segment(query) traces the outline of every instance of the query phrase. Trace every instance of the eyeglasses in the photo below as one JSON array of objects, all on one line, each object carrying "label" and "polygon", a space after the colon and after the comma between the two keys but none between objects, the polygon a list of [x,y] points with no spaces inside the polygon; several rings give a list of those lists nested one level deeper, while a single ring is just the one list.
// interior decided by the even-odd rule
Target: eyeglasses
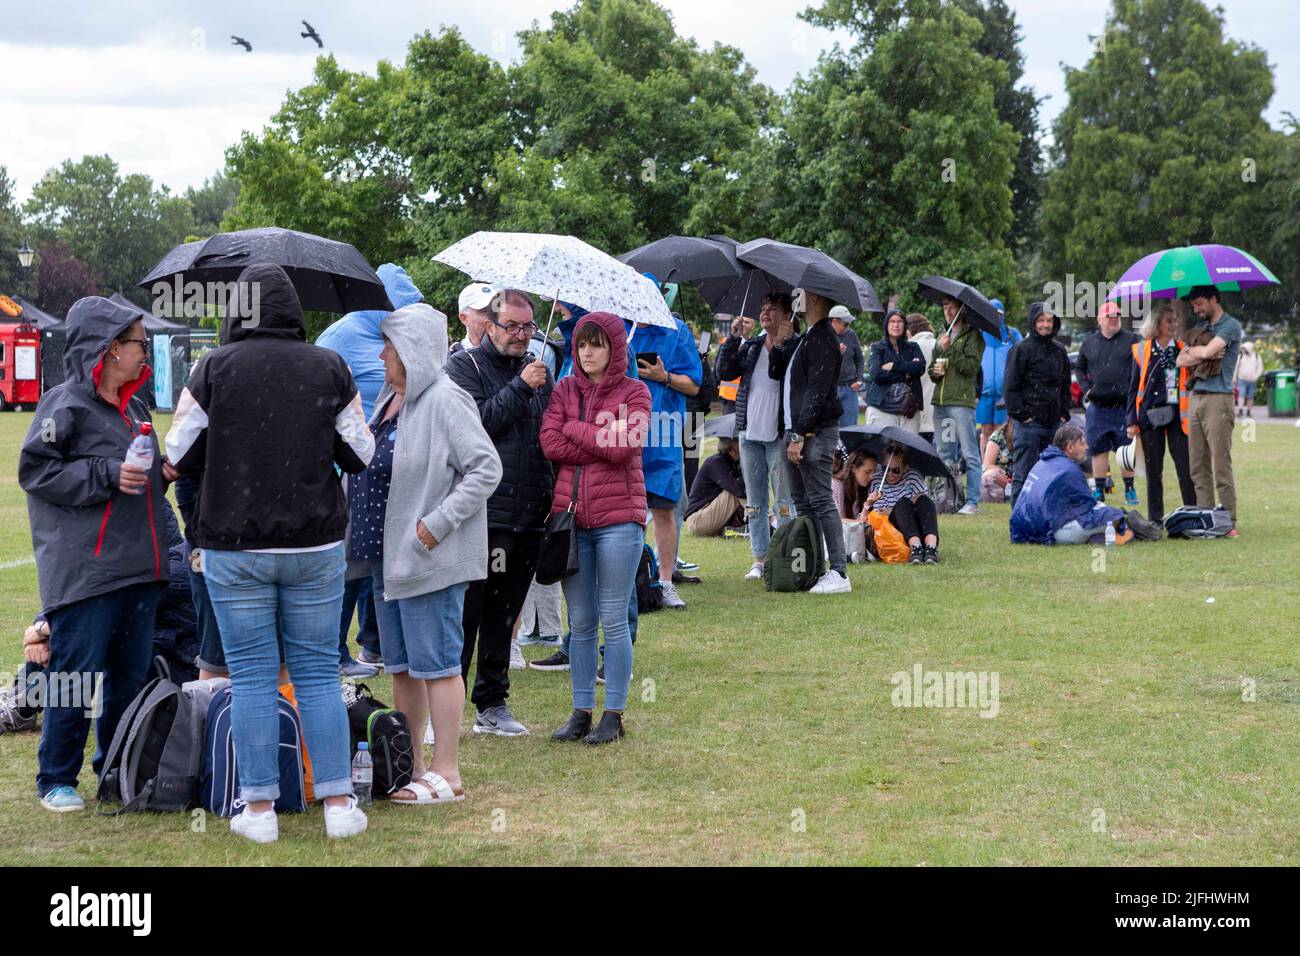
[{"label": "eyeglasses", "polygon": [[122,338],[115,341],[125,344],[139,344],[143,350],[148,346],[148,338]]},{"label": "eyeglasses", "polygon": [[538,330],[538,326],[534,323],[527,323],[522,325],[513,323],[507,324],[503,324],[499,322],[494,318],[488,317],[493,325],[499,328],[511,337],[517,337],[521,335],[530,336]]},{"label": "eyeglasses", "polygon": [[886,470],[887,474],[892,475],[900,475],[904,472],[902,468],[895,467],[891,467]]}]

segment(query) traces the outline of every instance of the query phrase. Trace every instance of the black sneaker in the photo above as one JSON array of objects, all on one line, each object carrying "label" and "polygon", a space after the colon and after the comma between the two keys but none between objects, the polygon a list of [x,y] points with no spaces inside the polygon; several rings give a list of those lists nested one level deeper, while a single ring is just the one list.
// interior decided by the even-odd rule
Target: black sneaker
[{"label": "black sneaker", "polygon": [[605,685],[605,666],[603,660],[602,660],[598,668],[596,679],[596,683],[599,685]]},{"label": "black sneaker", "polygon": [[923,552],[923,562],[926,564],[936,564],[940,563],[937,548],[937,546],[924,546]]},{"label": "black sneaker", "polygon": [[915,565],[922,564],[924,560],[924,548],[922,545],[910,546],[910,553],[908,563]]},{"label": "black sneaker", "polygon": [[621,714],[606,710],[602,714],[599,722],[594,729],[583,738],[584,744],[595,745],[614,742],[625,735]]},{"label": "black sneaker", "polygon": [[528,666],[539,671],[568,671],[570,667],[569,656],[562,650],[557,650],[554,654],[542,659],[530,661]]}]

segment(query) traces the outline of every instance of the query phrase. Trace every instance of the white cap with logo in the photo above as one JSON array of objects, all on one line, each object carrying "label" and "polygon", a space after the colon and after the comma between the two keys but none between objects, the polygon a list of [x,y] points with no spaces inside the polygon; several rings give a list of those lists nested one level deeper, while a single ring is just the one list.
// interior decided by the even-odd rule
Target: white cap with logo
[{"label": "white cap with logo", "polygon": [[842,305],[836,305],[829,311],[829,318],[849,324],[853,323],[853,317],[849,309]]},{"label": "white cap with logo", "polygon": [[464,287],[459,294],[458,310],[462,312],[471,309],[478,311],[486,310],[496,294],[503,290],[494,283],[474,282]]}]

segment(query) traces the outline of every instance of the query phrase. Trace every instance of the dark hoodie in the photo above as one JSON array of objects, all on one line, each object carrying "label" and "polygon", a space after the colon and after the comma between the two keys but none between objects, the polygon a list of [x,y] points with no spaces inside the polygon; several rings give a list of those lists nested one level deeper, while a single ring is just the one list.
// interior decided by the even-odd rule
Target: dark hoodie
[{"label": "dark hoodie", "polygon": [[228,343],[201,358],[179,400],[168,441],[168,456],[181,472],[203,471],[199,510],[198,545],[215,550],[303,549],[344,541],[347,523],[346,501],[335,465],[349,473],[362,472],[373,453],[373,439],[364,419],[361,401],[347,365],[337,353],[308,344],[301,305],[286,272],[276,265],[252,265],[242,272],[238,281],[258,284],[260,313],[256,321],[238,320],[229,323]]},{"label": "dark hoodie", "polygon": [[72,603],[135,584],[154,581],[165,587],[169,577],[167,547],[163,537],[164,488],[158,451],[144,495],[122,493],[118,486],[120,466],[142,422],[151,421],[145,403],[136,395],[151,374],[147,365],[139,378],[122,387],[118,408],[100,398],[97,388],[104,355],[115,338],[143,315],[99,297],[87,297],[76,302],[68,314],[64,382],[47,391],[41,399],[19,456],[19,484],[28,494],[29,520],[44,612],[49,613]]},{"label": "dark hoodie", "polygon": [[1006,365],[1003,394],[1009,416],[1016,421],[1052,428],[1068,420],[1071,403],[1070,384],[1071,380],[1069,358],[1064,348],[1053,339],[1061,327],[1061,317],[1054,315],[1051,334],[1041,335],[1035,330],[1035,322],[1045,310],[1044,302],[1030,304],[1028,312],[1029,322],[1028,334],[1010,350]]}]

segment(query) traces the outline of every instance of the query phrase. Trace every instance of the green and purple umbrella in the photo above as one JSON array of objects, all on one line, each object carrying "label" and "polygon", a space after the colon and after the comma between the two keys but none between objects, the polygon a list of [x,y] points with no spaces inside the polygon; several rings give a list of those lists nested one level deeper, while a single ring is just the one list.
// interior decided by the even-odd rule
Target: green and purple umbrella
[{"label": "green and purple umbrella", "polygon": [[1236,292],[1260,286],[1280,284],[1275,275],[1258,260],[1245,251],[1226,245],[1208,244],[1181,247],[1160,251],[1143,257],[1123,274],[1108,299],[1120,299],[1137,297],[1172,298],[1184,296],[1194,287],[1209,285],[1226,292]]}]

